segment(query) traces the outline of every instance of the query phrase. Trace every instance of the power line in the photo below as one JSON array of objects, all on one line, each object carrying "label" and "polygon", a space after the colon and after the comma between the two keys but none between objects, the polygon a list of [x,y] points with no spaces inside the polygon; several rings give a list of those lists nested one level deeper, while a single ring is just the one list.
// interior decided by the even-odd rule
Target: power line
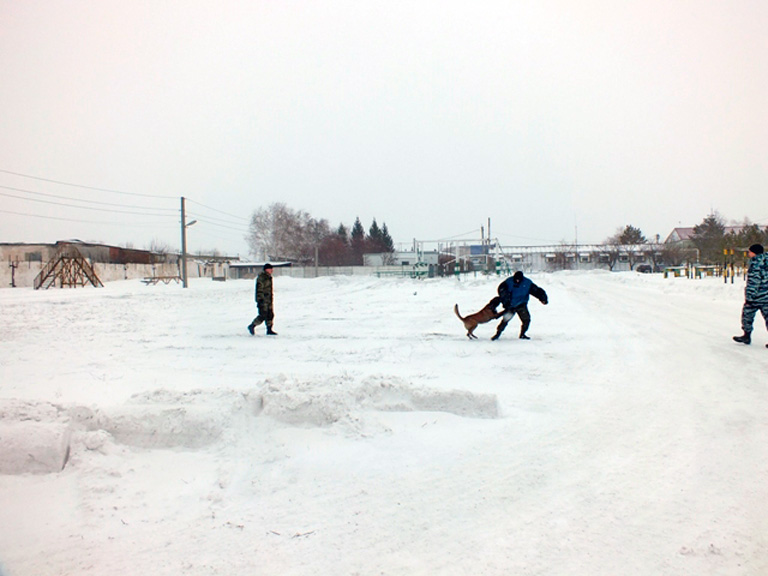
[{"label": "power line", "polygon": [[228,228],[241,230],[245,232],[249,232],[249,228],[241,224],[237,224],[230,221],[215,218],[207,216],[199,216],[196,212],[188,213],[188,217],[196,219],[201,222],[205,222],[209,224]]},{"label": "power line", "polygon": [[150,223],[127,224],[124,222],[115,222],[97,221],[76,219],[35,214],[4,210],[0,210],[0,213],[10,214],[14,215],[47,219],[53,220],[104,225],[117,225],[133,227],[149,227],[156,228],[159,226],[171,228],[172,226],[174,228],[178,225]]},{"label": "power line", "polygon": [[0,192],[0,196],[10,197],[27,201],[68,207],[77,209],[126,214],[140,215],[145,216],[158,216],[167,217],[167,214],[155,214],[144,212],[140,212],[117,210],[113,210],[84,206],[79,206],[58,202],[36,199]]},{"label": "power line", "polygon": [[538,238],[528,237],[510,234],[505,233],[495,233],[495,236],[509,238],[515,238],[519,239],[540,242],[544,242],[550,244],[554,244],[557,243],[549,239]]},{"label": "power line", "polygon": [[154,195],[128,192],[110,189],[95,187],[62,181],[25,174],[2,169],[0,169],[0,172],[26,178],[58,184],[68,186],[91,190],[125,195],[145,197],[167,199],[175,199],[175,196]]},{"label": "power line", "polygon": [[202,230],[199,230],[194,233],[194,237],[202,236],[216,241],[225,242],[231,243],[235,241],[243,242],[242,237],[229,236],[225,238],[221,234],[215,233],[208,233]]},{"label": "power line", "polygon": [[[0,192],[0,196],[31,202],[92,211],[160,218],[165,219],[178,212],[178,208],[155,208],[130,204],[122,204],[76,198],[71,196],[42,192],[16,187],[0,185],[0,188],[25,195],[19,195]],[[202,212],[212,211],[233,219],[231,220],[205,215],[196,217],[199,222],[220,229],[212,237],[228,236],[242,240],[242,236],[248,232],[249,218],[223,211],[188,198],[186,200],[202,208]],[[74,183],[22,173],[0,168],[0,173],[81,189],[131,196],[167,200],[178,200],[177,196],[158,195],[135,193]],[[0,210],[0,213],[51,220],[89,224],[135,227],[172,228],[179,224],[155,223],[130,224],[122,222],[97,221],[6,210]],[[63,202],[27,197],[30,195],[61,200]],[[90,204],[95,206],[85,206],[81,204]],[[116,208],[128,208],[128,210],[121,210]]]},{"label": "power line", "polygon": [[[441,242],[458,239],[466,236],[472,234],[479,233],[481,229],[475,229],[463,233],[435,240],[417,240],[420,242]],[[406,244],[408,243],[403,243]]]},{"label": "power line", "polygon": [[236,218],[236,219],[241,220],[246,222],[250,222],[250,219],[235,215],[213,208],[205,205],[188,198],[185,199],[190,202],[222,214]]},{"label": "power line", "polygon": [[[173,212],[177,212],[179,209],[171,208],[155,208],[143,206],[110,203],[91,200],[86,200],[53,194],[38,192],[30,190],[1,185],[0,188],[20,192],[42,196],[63,199],[77,202],[97,204],[100,205],[121,207],[134,208],[145,208],[151,210]],[[82,208],[79,206],[72,206],[78,208]],[[27,199],[22,197],[21,197],[21,199]]]}]

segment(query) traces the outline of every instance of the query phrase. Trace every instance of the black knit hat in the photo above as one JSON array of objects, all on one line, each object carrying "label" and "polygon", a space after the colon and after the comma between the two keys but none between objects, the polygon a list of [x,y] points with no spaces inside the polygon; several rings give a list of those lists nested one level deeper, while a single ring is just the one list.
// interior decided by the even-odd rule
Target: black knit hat
[{"label": "black knit hat", "polygon": [[754,244],[749,247],[749,251],[757,255],[765,253],[764,252],[764,248],[761,244],[757,243],[755,244]]},{"label": "black knit hat", "polygon": [[524,276],[522,271],[516,271],[513,275],[513,281],[517,282],[521,282],[523,280]]},{"label": "black knit hat", "polygon": [[273,269],[273,267],[271,263],[265,263],[262,270]]}]

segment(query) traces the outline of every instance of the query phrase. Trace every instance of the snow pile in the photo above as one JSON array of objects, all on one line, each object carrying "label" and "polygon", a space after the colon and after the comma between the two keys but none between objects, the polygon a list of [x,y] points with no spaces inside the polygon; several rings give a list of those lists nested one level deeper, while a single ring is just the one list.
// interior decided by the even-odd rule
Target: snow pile
[{"label": "snow pile", "polygon": [[422,411],[451,413],[459,416],[482,418],[497,418],[499,413],[496,395],[457,390],[442,390],[419,387],[415,388],[398,378],[372,377],[357,385],[348,378],[334,378],[321,381],[303,380],[292,380],[282,377],[268,380],[261,389],[259,402],[264,414],[283,422],[298,425],[324,426],[344,420],[358,419],[362,410],[405,412]]},{"label": "snow pile", "polygon": [[61,472],[66,464],[70,451],[70,428],[60,417],[60,410],[55,406],[45,402],[28,402],[0,399],[0,474],[19,474],[28,473],[35,474]]},{"label": "snow pile", "polygon": [[418,411],[451,413],[461,417],[498,418],[499,412],[496,395],[457,390],[440,390],[411,386],[397,378],[372,377],[357,385],[349,377],[331,378],[318,381],[287,378],[282,375],[267,380],[253,392],[191,390],[184,393],[161,389],[134,395],[123,405],[106,408],[93,408],[77,405],[65,406],[33,401],[0,401],[0,413],[4,422],[0,425],[0,473],[11,474],[61,472],[69,456],[71,434],[90,450],[101,449],[107,441],[132,447],[155,449],[179,448],[193,450],[202,449],[223,439],[231,442],[237,430],[228,430],[238,414],[253,417],[264,416],[292,426],[328,426],[337,424],[358,429],[367,411],[411,412]]}]

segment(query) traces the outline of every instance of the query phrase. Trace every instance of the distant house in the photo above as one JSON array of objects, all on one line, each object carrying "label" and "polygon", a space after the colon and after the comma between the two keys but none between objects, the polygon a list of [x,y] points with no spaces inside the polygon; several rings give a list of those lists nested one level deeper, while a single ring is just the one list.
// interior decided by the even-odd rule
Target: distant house
[{"label": "distant house", "polygon": [[[173,252],[155,252],[82,241],[73,239],[49,243],[0,243],[0,261],[7,262],[8,266],[0,267],[0,287],[23,287],[32,286],[37,276],[46,265],[57,258],[61,251],[73,247],[94,269],[98,278],[104,281],[122,280],[152,276],[175,276],[180,274],[180,254]],[[188,255],[187,271],[190,277],[226,276],[230,260],[237,259],[225,256]]]},{"label": "distant house", "polygon": [[380,253],[368,253],[363,255],[364,261],[364,266],[371,266],[378,267],[387,265],[406,266],[412,266],[418,264],[427,264],[438,265],[438,251],[419,251],[400,251]]},{"label": "distant house", "polygon": [[[265,262],[231,262],[229,265],[229,274],[231,279],[252,279],[262,272]],[[270,262],[274,268],[283,268],[292,266],[292,262]]]},{"label": "distant house", "polygon": [[[694,234],[694,227],[679,227],[673,229],[664,242],[666,244],[677,244],[692,243],[692,238]],[[737,234],[743,229],[743,226],[725,226],[724,234],[728,234],[732,233]]]},{"label": "distant house", "polygon": [[114,264],[136,264],[177,263],[179,255],[171,253],[162,254],[143,250],[139,250],[86,242],[78,240],[58,241],[54,244],[46,243],[33,244],[21,243],[0,243],[0,259],[11,261],[26,262],[46,262],[51,259],[62,246],[72,245],[78,248],[79,252],[93,263]]}]

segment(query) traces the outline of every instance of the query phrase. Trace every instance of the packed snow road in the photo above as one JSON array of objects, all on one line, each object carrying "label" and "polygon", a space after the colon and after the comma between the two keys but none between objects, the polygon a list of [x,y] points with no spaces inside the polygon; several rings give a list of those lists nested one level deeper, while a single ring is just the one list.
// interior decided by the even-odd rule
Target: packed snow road
[{"label": "packed snow road", "polygon": [[[0,473],[0,571],[5,576],[49,574],[528,574],[533,575],[768,574],[768,367],[767,332],[757,324],[752,347],[735,345],[744,286],[715,280],[664,279],[656,275],[565,272],[531,276],[550,296],[548,307],[532,299],[530,341],[517,340],[517,318],[497,342],[490,342],[496,322],[479,326],[472,342],[451,309],[456,302],[464,313],[478,311],[495,293],[499,278],[413,280],[340,277],[308,280],[275,277],[277,337],[249,336],[245,328],[255,313],[252,282],[192,282],[190,289],[118,281],[100,289],[34,291],[0,290],[6,328],[0,334],[2,430],[18,439],[30,424],[67,431],[69,452],[62,470]],[[24,455],[0,448],[0,460],[25,463]]]}]

